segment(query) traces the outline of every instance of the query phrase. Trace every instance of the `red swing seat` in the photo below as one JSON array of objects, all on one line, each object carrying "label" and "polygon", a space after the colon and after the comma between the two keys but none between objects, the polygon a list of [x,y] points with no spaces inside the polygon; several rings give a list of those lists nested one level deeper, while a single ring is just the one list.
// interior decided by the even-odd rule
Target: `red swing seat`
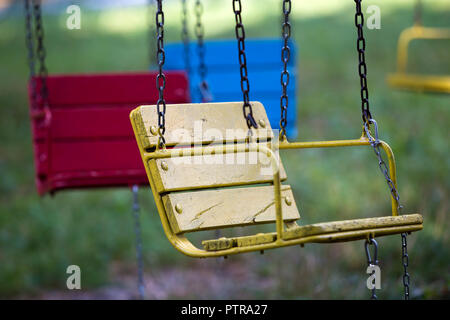
[{"label": "red swing seat", "polygon": [[[109,187],[137,185],[148,185],[148,180],[129,120],[130,111],[142,104],[155,104],[158,98],[158,92],[156,88],[156,72],[139,73],[68,75],[52,75],[47,77],[48,97],[46,107],[40,100],[35,107],[30,104],[37,190],[39,194],[52,193],[62,189]],[[188,80],[185,72],[172,71],[164,73],[168,79],[165,94],[166,102],[176,104],[190,102]],[[40,93],[41,79],[35,78],[36,92]],[[32,102],[31,85],[28,96]]]}]

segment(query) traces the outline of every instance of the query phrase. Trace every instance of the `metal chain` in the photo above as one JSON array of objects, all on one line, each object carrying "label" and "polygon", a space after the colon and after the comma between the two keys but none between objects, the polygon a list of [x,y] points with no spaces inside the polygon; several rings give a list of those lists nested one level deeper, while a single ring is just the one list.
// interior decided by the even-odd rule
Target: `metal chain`
[{"label": "metal chain", "polygon": [[233,10],[234,11],[236,24],[235,29],[236,38],[238,41],[238,47],[240,68],[241,88],[243,95],[243,113],[245,118],[250,132],[251,127],[258,128],[257,124],[253,116],[252,107],[249,101],[249,96],[250,86],[248,76],[246,57],[245,50],[245,30],[242,22],[242,18],[241,14],[242,10],[242,5],[240,0],[232,0]]},{"label": "metal chain", "polygon": [[143,263],[142,242],[142,237],[140,220],[139,211],[140,213],[140,208],[138,200],[138,192],[139,188],[138,185],[133,185],[132,188],[133,198],[132,209],[134,221],[134,229],[136,241],[136,254],[138,270],[138,288],[140,299],[143,300],[145,299],[145,288],[143,271],[144,271]]},{"label": "metal chain", "polygon": [[166,103],[164,97],[164,91],[166,83],[166,78],[163,72],[163,66],[165,62],[164,39],[164,13],[162,7],[162,0],[157,0],[156,24],[157,38],[157,57],[159,72],[156,78],[156,85],[159,93],[159,97],[157,103],[158,122],[159,130],[158,129],[159,137],[159,141],[158,145],[161,149],[165,147],[165,140],[164,136],[165,130],[165,121]]},{"label": "metal chain", "polygon": [[36,101],[37,97],[36,90],[36,83],[34,78],[35,74],[35,64],[34,43],[33,32],[32,28],[33,18],[30,5],[31,0],[24,0],[25,19],[26,37],[27,55],[27,59],[29,67],[29,78],[31,89],[31,94],[32,96],[31,101],[33,109],[36,108]]},{"label": "metal chain", "polygon": [[401,234],[402,240],[402,261],[404,272],[403,276],[404,294],[404,298],[405,300],[409,300],[410,296],[410,274],[408,273],[409,259],[409,258],[407,250],[407,236],[406,232]]},{"label": "metal chain", "polygon": [[148,0],[148,17],[149,21],[148,26],[149,24],[148,31],[148,57],[150,66],[153,67],[156,63],[155,53],[156,49],[155,47],[156,39],[156,31],[155,24],[153,23],[156,11],[156,4],[155,0]]},{"label": "metal chain", "polygon": [[[373,148],[378,160],[380,170],[383,174],[390,190],[391,195],[396,202],[398,211],[402,210],[399,194],[394,183],[391,178],[386,164],[381,155],[380,146],[380,142],[378,138],[378,129],[377,122],[372,117],[369,106],[369,98],[367,86],[367,67],[365,61],[365,41],[363,33],[364,18],[361,6],[362,0],[354,0],[356,4],[355,24],[358,31],[357,47],[359,62],[358,69],[360,78],[361,90],[361,101],[362,117],[364,125],[364,129],[370,143]],[[404,270],[403,282],[405,295],[405,300],[409,299],[410,281],[410,276],[407,269],[409,263],[407,253],[406,234],[402,233],[402,259]],[[421,2],[419,0],[416,9],[416,22],[419,17],[420,19]],[[375,137],[371,135],[369,127],[372,123],[374,125]]]},{"label": "metal chain", "polygon": [[47,76],[48,74],[45,62],[46,55],[46,51],[44,45],[44,33],[42,19],[41,4],[41,0],[33,0],[33,10],[35,22],[35,26],[36,42],[37,42],[36,49],[36,55],[39,61],[39,67],[38,74],[41,82],[41,86],[40,95],[38,100],[38,104],[45,107],[48,103],[48,99]]},{"label": "metal chain", "polygon": [[282,95],[280,99],[281,116],[280,125],[280,139],[285,139],[286,137],[287,113],[288,103],[287,86],[289,85],[290,75],[287,69],[290,56],[290,49],[288,45],[288,41],[290,37],[291,33],[291,25],[289,21],[289,15],[291,11],[291,0],[283,0],[283,12],[284,18],[282,26],[282,36],[284,43],[281,52],[281,57],[283,64],[283,69],[281,73],[281,77]]},{"label": "metal chain", "polygon": [[360,81],[361,88],[360,92],[361,100],[361,106],[363,123],[367,123],[372,117],[370,112],[369,101],[369,96],[367,84],[367,68],[365,60],[365,49],[366,45],[364,36],[363,31],[364,21],[364,17],[362,11],[361,4],[362,0],[354,0],[356,4],[355,24],[357,28],[357,36],[358,34],[357,42],[358,60],[359,58],[358,70]]},{"label": "metal chain", "polygon": [[[399,195],[394,183],[390,177],[388,169],[386,164],[381,156],[381,152],[379,148],[380,142],[378,138],[378,127],[376,122],[374,119],[370,119],[369,122],[364,124],[365,131],[370,143],[373,148],[376,155],[378,159],[380,171],[382,172],[389,187],[392,196],[396,202],[398,211],[400,212],[402,208]],[[407,270],[409,263],[409,258],[407,253],[407,249],[406,234],[402,232],[402,262],[404,269],[403,281],[404,289],[404,296],[405,300],[409,300],[410,282],[410,276]],[[373,124],[375,129],[375,139],[371,134],[368,128],[369,124]]]},{"label": "metal chain", "polygon": [[[391,195],[396,202],[398,212],[402,209],[400,202],[400,197],[395,185],[389,174],[388,168],[381,155],[380,146],[380,142],[378,136],[378,129],[377,122],[372,118],[369,107],[367,83],[367,67],[365,61],[365,40],[363,34],[363,29],[364,19],[361,8],[361,4],[362,0],[355,0],[356,8],[355,23],[358,29],[358,35],[357,46],[359,61],[359,65],[358,70],[360,75],[362,111],[362,117],[364,125],[364,129],[371,145],[378,159],[379,168],[384,176],[390,190]],[[410,276],[407,270],[409,263],[407,251],[406,234],[402,233],[402,261],[404,269],[403,281],[405,301],[409,299],[410,283]],[[375,137],[372,136],[369,128],[370,124],[374,124]]]},{"label": "metal chain", "polygon": [[[376,240],[371,237],[368,239],[366,239],[365,244],[365,251],[367,259],[368,265],[369,266],[377,266],[379,265],[378,256],[378,244]],[[371,299],[373,300],[377,300],[378,298],[376,294],[376,287],[372,289]],[[369,248],[370,244],[374,246],[374,249],[373,260],[371,256]]]},{"label": "metal chain", "polygon": [[203,13],[203,6],[201,0],[195,0],[195,12],[196,20],[195,29],[195,33],[197,40],[197,50],[199,58],[199,65],[198,69],[201,81],[204,81],[207,71],[204,59],[205,59],[204,35],[204,29],[201,18]]},{"label": "metal chain", "polygon": [[205,57],[204,34],[204,29],[201,18],[203,13],[203,6],[201,0],[196,0],[195,5],[195,12],[196,18],[195,33],[197,40],[197,51],[199,59],[199,63],[198,70],[200,78],[199,90],[200,92],[202,102],[211,102],[212,98],[209,88],[208,82],[206,81],[207,69],[205,62]]},{"label": "metal chain", "polygon": [[181,0],[182,6],[181,18],[182,26],[181,39],[183,43],[184,51],[184,57],[185,69],[188,76],[191,74],[190,54],[190,40],[188,28],[187,9],[187,0]]},{"label": "metal chain", "polygon": [[[399,201],[399,195],[395,185],[391,178],[386,164],[383,159],[379,148],[380,144],[378,136],[378,129],[377,122],[372,117],[369,107],[369,98],[367,84],[367,67],[365,61],[365,49],[366,45],[363,33],[364,19],[361,6],[362,0],[354,0],[356,4],[355,24],[358,31],[357,48],[359,61],[358,70],[360,78],[361,90],[361,102],[362,116],[365,132],[368,139],[374,150],[379,162],[379,167],[385,178],[391,193],[397,204],[398,211],[402,208]],[[373,124],[375,128],[375,138],[371,135],[369,126]]]},{"label": "metal chain", "polygon": [[[385,162],[382,157],[380,149],[380,145],[381,143],[378,136],[378,127],[377,123],[375,119],[371,119],[364,124],[365,133],[377,157],[378,161],[379,168],[384,176],[390,190],[392,196],[396,202],[398,211],[399,211],[403,208],[400,203],[400,197],[395,185],[390,176],[388,168]],[[373,137],[368,126],[372,124],[374,127],[375,137]]]},{"label": "metal chain", "polygon": [[421,0],[416,0],[416,3],[414,11],[414,24],[418,26],[421,26],[422,24],[422,13],[423,9],[422,2]]}]

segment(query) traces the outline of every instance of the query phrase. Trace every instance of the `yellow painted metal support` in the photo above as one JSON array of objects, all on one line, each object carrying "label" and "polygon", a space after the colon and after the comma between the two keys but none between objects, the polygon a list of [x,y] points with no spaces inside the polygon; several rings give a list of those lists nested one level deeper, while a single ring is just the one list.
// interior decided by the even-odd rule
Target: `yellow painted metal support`
[{"label": "yellow painted metal support", "polygon": [[[410,222],[400,224],[394,219],[395,224],[390,220],[382,217],[369,219],[363,223],[357,220],[350,224],[358,227],[352,227],[351,230],[337,229],[330,232],[328,227],[324,233],[304,234],[293,236],[296,232],[296,226],[290,226],[285,232],[283,217],[280,173],[278,159],[272,150],[265,145],[257,143],[226,145],[216,145],[156,150],[152,152],[147,152],[141,143],[137,137],[138,144],[165,234],[174,247],[182,253],[192,257],[203,258],[224,256],[255,251],[260,251],[282,247],[315,242],[324,242],[349,241],[367,238],[371,236],[381,236],[422,230],[422,219],[419,214],[405,219]],[[276,218],[276,233],[259,234],[242,238],[223,238],[214,240],[204,241],[205,250],[195,246],[182,234],[177,234],[172,230],[166,210],[162,200],[162,196],[158,191],[149,164],[150,160],[161,159],[210,155],[215,154],[240,153],[243,152],[257,152],[265,155],[269,158],[272,167]],[[311,142],[293,142],[281,141],[278,149],[295,149],[341,147],[370,146],[369,140],[363,134],[362,138],[351,140],[321,141]],[[381,141],[381,145],[388,158],[390,177],[397,188],[395,164],[395,159],[391,149],[387,143]],[[134,109],[130,116],[135,134],[138,138],[140,125],[133,122],[133,113],[139,109]],[[391,195],[392,205],[391,216],[396,217],[398,213],[395,200]],[[339,222],[328,222],[329,227],[339,226]]]},{"label": "yellow painted metal support", "polygon": [[[316,148],[326,148],[341,147],[364,146],[370,146],[369,140],[365,136],[365,134],[363,134],[360,139],[350,140],[319,141],[313,142],[290,142],[284,141],[279,144],[279,149],[293,149]],[[382,149],[384,150],[388,158],[389,169],[389,173],[395,187],[397,188],[396,171],[395,157],[389,145],[385,141],[380,141]],[[391,194],[391,201],[392,215],[394,216],[398,215],[398,211],[397,204],[395,199]]]},{"label": "yellow painted metal support", "polygon": [[397,72],[402,73],[407,73],[408,55],[408,49],[410,42],[417,39],[430,40],[441,40],[450,39],[450,29],[442,28],[435,28],[425,27],[418,25],[414,25],[414,26],[404,30],[400,35],[398,44],[397,67]]},{"label": "yellow painted metal support", "polygon": [[444,28],[434,28],[424,27],[420,25],[414,25],[414,26],[404,30],[400,35],[398,43],[397,54],[397,69],[396,73],[388,75],[387,80],[391,86],[418,91],[428,91],[446,93],[450,93],[450,76],[446,75],[433,75],[411,74],[407,72],[408,58],[408,49],[410,42],[417,39],[434,40],[439,40],[450,39],[450,29]]}]

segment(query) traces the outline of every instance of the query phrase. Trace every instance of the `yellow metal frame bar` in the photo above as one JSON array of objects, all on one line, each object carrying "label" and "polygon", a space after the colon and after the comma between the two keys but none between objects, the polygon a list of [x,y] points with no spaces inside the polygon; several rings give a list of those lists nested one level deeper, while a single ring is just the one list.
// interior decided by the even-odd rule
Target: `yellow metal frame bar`
[{"label": "yellow metal frame bar", "polygon": [[417,39],[428,39],[435,40],[450,39],[450,29],[446,28],[436,28],[424,27],[421,25],[417,24],[405,30],[403,30],[399,37],[397,52],[397,70],[395,74],[389,75],[387,79],[389,84],[396,87],[401,87],[408,88],[420,91],[432,91],[450,93],[450,76],[446,75],[430,75],[410,74],[407,72],[408,56],[408,50],[410,42]]},{"label": "yellow metal frame bar", "polygon": [[[155,201],[165,233],[168,239],[175,248],[184,254],[193,257],[202,258],[226,256],[241,253],[266,250],[280,247],[296,245],[312,242],[326,242],[347,241],[366,238],[372,235],[382,236],[390,234],[416,231],[422,229],[422,225],[392,226],[386,226],[386,228],[375,228],[335,233],[330,238],[330,234],[320,234],[292,239],[285,239],[282,207],[281,202],[281,184],[278,161],[272,150],[263,145],[254,143],[247,144],[206,146],[174,149],[163,149],[152,152],[146,152],[142,147],[138,138],[138,143],[145,166]],[[234,247],[218,251],[208,251],[195,246],[183,235],[175,234],[172,230],[162,200],[161,195],[157,193],[154,181],[147,162],[153,159],[218,154],[235,153],[239,152],[258,152],[270,157],[274,174],[273,179],[276,214],[276,238],[273,242],[241,247]],[[364,134],[360,139],[348,140],[305,142],[293,142],[281,141],[278,149],[294,149],[317,148],[362,146],[370,146],[369,140]],[[387,143],[380,141],[383,149],[387,155],[391,179],[396,187],[396,171],[394,154]],[[392,216],[398,215],[395,199],[391,195],[392,209]],[[133,122],[133,129],[136,129]]]},{"label": "yellow metal frame bar", "polygon": [[[350,140],[321,141],[315,142],[281,142],[278,149],[294,149],[317,148],[344,147],[361,146],[370,146],[370,142],[363,132],[363,134],[360,139]],[[381,146],[388,158],[389,170],[390,177],[394,184],[395,188],[397,188],[396,172],[396,168],[395,159],[393,152],[389,145],[385,142],[380,140]],[[391,208],[393,216],[398,216],[398,211],[397,204],[395,199],[391,194]]]},{"label": "yellow metal frame bar", "polygon": [[450,29],[442,28],[434,28],[424,27],[420,25],[414,25],[414,26],[404,30],[400,35],[398,44],[397,67],[397,73],[406,73],[407,66],[408,60],[408,49],[409,45],[412,40],[421,39],[429,39],[433,40],[444,39],[450,39]]}]

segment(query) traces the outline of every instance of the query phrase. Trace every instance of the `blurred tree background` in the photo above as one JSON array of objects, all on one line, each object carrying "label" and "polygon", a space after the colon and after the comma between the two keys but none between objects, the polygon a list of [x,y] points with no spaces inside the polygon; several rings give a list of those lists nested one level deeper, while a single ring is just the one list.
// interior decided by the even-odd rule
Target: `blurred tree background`
[{"label": "blurred tree background", "polygon": [[[0,298],[23,297],[46,298],[133,298],[137,297],[135,252],[130,189],[68,191],[40,198],[35,190],[33,161],[27,95],[27,69],[22,1],[0,1]],[[396,91],[385,85],[386,74],[395,70],[397,38],[401,30],[412,25],[414,1],[366,0],[362,8],[375,4],[381,8],[381,30],[364,30],[367,40],[367,58],[371,109],[380,126],[381,138],[391,144],[397,159],[399,190],[405,213],[421,212],[424,217],[424,230],[408,237],[413,298],[449,298],[449,223],[446,218],[449,208],[449,164],[448,133],[450,114],[449,96]],[[166,240],[149,189],[140,189],[147,298],[172,298],[365,299],[371,295],[365,286],[367,276],[363,242],[294,247],[230,257],[226,260],[196,260],[179,254]],[[293,1],[293,35],[298,46],[298,128],[300,141],[357,138],[361,132],[359,81],[357,73],[356,34],[354,23],[354,1],[317,0],[313,1]],[[43,9],[47,52],[47,65],[50,73],[75,73],[144,70],[149,67],[148,21],[155,21],[141,1],[87,1],[46,1]],[[389,212],[389,193],[371,149],[358,150],[314,150],[283,153],[282,157],[302,215],[302,223],[385,215]],[[243,18],[248,38],[280,37],[280,0],[245,0]],[[402,294],[401,236],[379,238],[383,289],[378,296],[385,299],[400,299]],[[449,41],[418,41],[412,44],[410,66],[415,72],[450,74]],[[234,39],[234,21],[230,1],[205,1],[204,24],[207,39]],[[450,3],[445,0],[427,0],[425,4],[424,24],[450,27]],[[166,41],[180,41],[180,1],[166,1]],[[70,293],[66,288],[66,266],[78,264],[82,271],[82,291]],[[67,30],[65,9],[71,4],[80,4],[82,12],[81,30]]]}]

